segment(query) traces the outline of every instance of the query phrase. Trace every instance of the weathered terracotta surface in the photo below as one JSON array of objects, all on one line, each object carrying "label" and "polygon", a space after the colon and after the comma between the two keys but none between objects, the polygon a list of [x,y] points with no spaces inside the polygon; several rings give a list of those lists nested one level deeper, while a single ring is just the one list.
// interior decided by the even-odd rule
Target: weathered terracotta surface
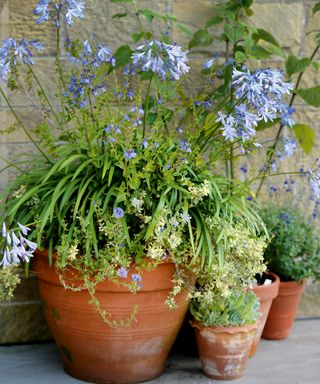
[{"label": "weathered terracotta surface", "polygon": [[242,376],[247,362],[251,345],[259,323],[237,327],[204,327],[198,322],[192,320],[191,324],[195,329],[198,348],[201,365],[204,372],[208,377],[219,380],[231,380],[236,379]]},{"label": "weathered terracotta surface", "polygon": [[259,325],[254,338],[251,348],[250,352],[249,357],[252,357],[255,353],[259,344],[262,333],[270,310],[273,299],[277,297],[279,289],[280,280],[278,276],[272,272],[268,272],[263,275],[268,279],[271,279],[273,282],[269,285],[259,285],[253,288],[253,290],[260,302],[260,308],[261,316],[259,320]]},{"label": "weathered terracotta surface", "polygon": [[280,281],[279,291],[278,296],[273,301],[263,332],[262,337],[266,339],[286,339],[290,334],[298,308],[302,293],[305,287],[306,281],[304,280],[300,282],[293,281],[285,282]]},{"label": "weathered terracotta surface", "polygon": [[[65,290],[61,284],[55,268],[48,265],[46,258],[38,254],[34,259],[33,268],[39,278],[40,292],[46,304],[46,317],[55,340],[60,350],[65,370],[73,376],[86,381],[101,383],[135,383],[150,380],[160,375],[163,371],[168,354],[182,323],[189,304],[186,290],[177,297],[178,309],[169,311],[164,303],[172,286],[172,278],[174,270],[174,265],[170,263],[163,263],[153,270],[141,273],[143,286],[136,294],[132,294],[126,287],[116,285],[107,280],[97,286],[96,295],[102,308],[105,308],[114,320],[124,320],[130,317],[136,303],[139,307],[135,322],[130,327],[120,328],[112,328],[105,324],[93,305],[88,304],[90,297],[87,291],[74,292],[70,290]],[[79,280],[73,280],[74,285],[80,285]],[[65,278],[72,279],[71,271]]]}]

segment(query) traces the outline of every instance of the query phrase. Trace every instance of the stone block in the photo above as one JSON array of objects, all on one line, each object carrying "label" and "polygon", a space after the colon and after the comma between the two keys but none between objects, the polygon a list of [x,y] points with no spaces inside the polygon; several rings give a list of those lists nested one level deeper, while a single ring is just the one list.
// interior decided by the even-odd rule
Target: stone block
[{"label": "stone block", "polygon": [[[113,51],[123,44],[129,44],[133,46],[131,34],[140,31],[139,21],[131,4],[120,4],[112,3],[101,0],[88,0],[86,4],[85,19],[81,21],[76,22],[73,27],[66,30],[69,34],[71,38],[77,38],[80,42],[88,39],[92,39],[94,33],[97,42],[107,44]],[[159,13],[164,14],[167,10],[167,1],[153,2],[142,0],[136,6],[140,9],[149,8]],[[141,15],[141,20],[145,30],[151,30],[159,39],[159,35],[167,30],[166,24],[155,20],[151,24]],[[112,16],[117,13],[128,13],[128,17],[116,19],[112,19]]]},{"label": "stone block", "polygon": [[254,14],[252,17],[248,18],[248,22],[255,26],[255,27],[264,29],[270,32],[278,41],[281,46],[286,48],[297,55],[301,47],[301,39],[303,31],[304,21],[304,8],[303,3],[296,2],[288,4],[270,3],[268,4],[264,4],[254,3],[252,7]]},{"label": "stone block", "polygon": [[309,317],[320,317],[320,283],[315,283],[309,282],[307,285],[302,297],[298,312],[298,317],[308,318]]},{"label": "stone block", "polygon": [[38,293],[36,278],[32,275],[28,278],[22,275],[21,278],[21,283],[16,290],[14,300],[9,302],[0,302],[0,344],[10,344],[30,342],[48,340],[52,338],[46,323],[43,310],[43,305]]},{"label": "stone block", "polygon": [[38,40],[47,46],[44,52],[37,53],[37,56],[46,56],[54,54],[56,45],[56,29],[53,23],[50,22],[39,25],[35,24],[36,17],[33,12],[36,3],[29,0],[9,0],[9,10],[10,14],[9,19],[9,35],[18,39],[23,38],[30,40]]},{"label": "stone block", "polygon": [[[313,15],[312,12],[314,2],[312,6],[311,4],[307,6],[306,7],[306,19],[305,38],[303,50],[303,54],[309,57],[312,53],[316,47],[317,44],[315,40],[315,37],[319,30],[320,17],[320,13],[318,11],[317,13]],[[320,52],[318,52],[316,56],[317,60],[320,60]]]},{"label": "stone block", "polygon": [[[193,32],[194,32],[203,27],[208,20],[215,15],[214,10],[215,5],[210,0],[203,0],[200,2],[195,2],[191,0],[173,0],[172,13],[177,18],[178,22],[184,25]],[[221,41],[217,38],[224,29],[220,26],[215,26],[209,29],[209,31],[213,37],[213,42],[207,47],[194,47],[191,51],[198,52],[210,52],[212,56],[217,52],[224,52],[225,48],[225,43]],[[186,48],[191,38],[183,32],[173,23],[173,40]]]}]

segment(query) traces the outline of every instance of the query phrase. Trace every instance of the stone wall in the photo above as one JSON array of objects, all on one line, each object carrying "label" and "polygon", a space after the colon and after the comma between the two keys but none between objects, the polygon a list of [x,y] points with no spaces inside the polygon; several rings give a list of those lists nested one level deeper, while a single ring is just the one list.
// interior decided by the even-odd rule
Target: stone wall
[{"label": "stone wall", "polygon": [[[263,28],[273,33],[280,43],[287,51],[301,56],[310,55],[314,47],[314,41],[306,33],[320,26],[320,12],[312,18],[312,8],[316,1],[312,0],[255,0],[253,8],[254,16],[250,18],[252,24]],[[47,48],[37,59],[37,64],[34,68],[47,89],[52,91],[56,80],[50,68],[54,67],[54,55],[56,40],[56,32],[54,27],[46,25],[39,26],[35,25],[32,13],[36,0],[0,0],[0,41],[8,36],[19,37],[23,36],[27,39],[37,39],[46,44]],[[85,40],[95,32],[98,40],[106,42],[112,49],[124,43],[131,43],[131,33],[138,29],[138,21],[134,14],[131,18],[111,19],[112,15],[118,12],[122,12],[129,7],[126,3],[115,4],[107,0],[87,0],[86,19],[82,22],[76,22],[74,27],[69,30],[70,36]],[[213,15],[214,4],[219,1],[211,0],[138,0],[139,9],[147,7],[159,12],[173,14],[191,30],[195,30],[202,26],[207,19]],[[30,129],[34,128],[39,120],[40,112],[36,105],[37,95],[31,92],[22,96],[8,92],[8,97]],[[20,129],[16,129],[11,135],[0,135],[0,155],[11,160],[17,153],[21,154],[32,151],[33,147],[28,141],[26,136]],[[194,69],[189,76],[186,84],[190,92],[194,92],[196,85],[201,84],[201,80],[196,73],[206,58],[210,57],[216,52],[223,54],[223,45],[219,40],[215,39],[209,48],[194,49],[192,53],[192,65]],[[319,112],[313,108],[304,105],[299,101],[297,105],[298,119],[308,122],[316,128],[317,145],[308,159],[300,150],[291,164],[309,164],[317,154],[319,147]],[[319,289],[316,285],[310,285],[301,308],[300,315],[305,316],[320,316]],[[3,98],[0,98],[0,131],[8,128],[14,121],[5,104]],[[303,79],[303,85],[308,86],[318,85],[320,81],[318,72],[311,70]],[[11,168],[0,173],[0,192],[5,187],[8,181],[14,177],[14,172]],[[186,36],[174,25],[171,32],[174,41],[182,45],[186,43]],[[260,65],[281,68],[284,64],[278,60],[271,60]],[[163,32],[167,31],[167,26],[156,22],[152,27],[155,32]],[[19,303],[23,306],[30,306],[30,315],[34,309],[34,303],[25,297],[25,303]],[[0,304],[0,324],[3,324],[4,312],[5,304]],[[67,31],[64,26],[62,40],[67,36]],[[0,170],[6,165],[0,158]],[[12,303],[7,306],[7,313],[11,311]],[[21,320],[22,326],[25,320]]]}]

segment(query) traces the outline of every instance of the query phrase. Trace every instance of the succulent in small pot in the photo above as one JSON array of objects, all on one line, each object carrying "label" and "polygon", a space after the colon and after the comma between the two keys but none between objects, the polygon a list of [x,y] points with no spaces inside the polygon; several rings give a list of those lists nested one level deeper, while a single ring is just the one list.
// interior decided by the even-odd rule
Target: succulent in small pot
[{"label": "succulent in small pot", "polygon": [[211,306],[193,299],[190,310],[194,318],[190,323],[195,329],[197,342],[202,369],[207,376],[216,379],[229,380],[236,379],[242,376],[244,371],[255,334],[258,327],[259,309],[259,301],[254,293],[246,290],[240,291],[236,290],[228,297],[223,298],[218,294],[213,293]]},{"label": "succulent in small pot", "polygon": [[266,324],[263,333],[263,337],[269,339],[283,339],[289,336],[292,329],[293,323],[306,282],[306,278],[320,279],[320,251],[319,236],[313,223],[297,207],[287,207],[285,208],[280,205],[271,205],[266,207],[261,211],[261,215],[265,223],[267,229],[271,236],[271,240],[265,251],[264,257],[269,269],[275,273],[280,277],[280,281],[279,294],[272,304]]}]

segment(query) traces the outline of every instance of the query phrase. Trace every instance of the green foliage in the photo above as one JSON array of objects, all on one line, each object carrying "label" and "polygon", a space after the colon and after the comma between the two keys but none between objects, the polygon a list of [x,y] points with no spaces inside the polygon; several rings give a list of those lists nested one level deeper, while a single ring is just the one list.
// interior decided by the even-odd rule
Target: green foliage
[{"label": "green foliage", "polygon": [[261,39],[257,41],[257,46],[262,48],[273,56],[277,56],[286,59],[286,54],[283,49],[282,49],[276,45],[273,45],[275,44],[269,42],[262,39]]},{"label": "green foliage", "polygon": [[313,8],[313,14],[317,13],[320,9],[320,2],[319,2],[315,4]]},{"label": "green foliage", "polygon": [[315,141],[315,134],[314,129],[309,126],[305,124],[295,124],[292,128],[295,136],[304,152],[304,153],[308,155],[311,151],[314,145]]},{"label": "green foliage", "polygon": [[316,86],[314,87],[313,87],[305,89],[300,89],[296,91],[297,96],[298,95],[308,104],[315,107],[320,107],[320,86]]},{"label": "green foliage", "polygon": [[207,29],[201,29],[203,30],[198,30],[193,36],[191,42],[190,40],[189,47],[190,49],[194,47],[202,46],[203,47],[207,46],[211,44],[213,40],[213,38],[209,33]]},{"label": "green foliage", "polygon": [[227,326],[225,327],[247,325],[255,323],[258,319],[260,315],[259,310],[260,304],[255,294],[251,291],[244,291],[235,291],[228,297],[222,297],[213,293],[212,298],[209,305],[202,301],[193,300],[190,306],[190,311],[194,318],[206,327],[215,326]]},{"label": "green foliage", "polygon": [[310,59],[308,58],[304,58],[300,59],[293,55],[290,55],[287,60],[286,63],[286,71],[289,77],[291,77],[293,74],[298,73],[304,72],[309,65],[310,63]]},{"label": "green foliage", "polygon": [[15,267],[8,267],[4,269],[0,269],[0,301],[7,301],[11,300],[14,296],[14,291],[17,286],[20,282],[19,274],[19,270]]},{"label": "green foliage", "polygon": [[120,47],[119,47],[115,53],[116,64],[115,68],[120,68],[124,66],[129,63],[130,63],[131,59],[132,51],[128,45],[124,45]]},{"label": "green foliage", "polygon": [[215,229],[222,236],[226,236],[228,248],[225,253],[223,263],[220,265],[215,264],[201,272],[198,278],[197,284],[192,294],[192,302],[190,308],[192,314],[196,320],[203,322],[205,326],[217,325],[226,326],[233,326],[254,323],[259,315],[258,310],[259,306],[255,296],[252,292],[248,292],[247,289],[253,282],[257,274],[262,274],[265,269],[263,262],[263,255],[266,245],[266,239],[253,236],[243,225],[239,224],[234,227],[222,221],[211,219],[209,222],[212,233]]},{"label": "green foliage", "polygon": [[295,208],[286,208],[275,205],[270,205],[265,207],[260,213],[269,232],[271,240],[266,249],[264,257],[269,269],[279,275],[282,280],[298,280],[309,277],[320,280],[320,246],[318,233],[314,223],[308,221],[303,213]]}]

